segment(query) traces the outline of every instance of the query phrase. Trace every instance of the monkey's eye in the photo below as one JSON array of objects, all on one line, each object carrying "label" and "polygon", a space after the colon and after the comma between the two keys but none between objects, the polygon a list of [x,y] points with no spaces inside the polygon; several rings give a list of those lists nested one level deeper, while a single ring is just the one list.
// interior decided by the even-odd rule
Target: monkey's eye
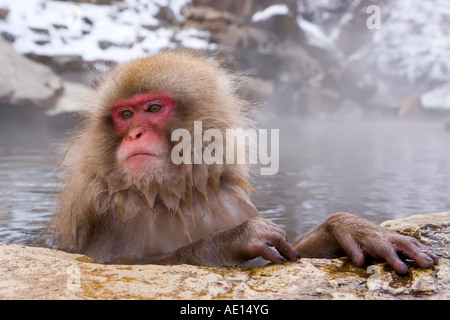
[{"label": "monkey's eye", "polygon": [[128,119],[132,117],[133,116],[133,112],[132,112],[129,110],[126,110],[122,111],[120,115],[122,119]]},{"label": "monkey's eye", "polygon": [[156,113],[162,110],[163,107],[161,105],[155,104],[151,104],[153,105],[150,105],[148,109],[147,110],[147,111],[152,113]]}]

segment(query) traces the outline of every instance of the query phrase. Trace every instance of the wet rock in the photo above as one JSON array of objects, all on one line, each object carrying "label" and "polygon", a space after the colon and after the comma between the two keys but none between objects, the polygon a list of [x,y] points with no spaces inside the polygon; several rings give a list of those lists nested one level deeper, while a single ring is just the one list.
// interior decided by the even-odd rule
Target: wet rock
[{"label": "wet rock", "polygon": [[48,114],[53,115],[70,112],[76,112],[88,109],[89,106],[93,99],[93,91],[86,84],[82,83],[69,81],[64,81],[64,90],[62,94],[58,99],[54,108],[49,110]]},{"label": "wet rock", "polygon": [[29,27],[29,29],[38,34],[45,35],[49,36],[49,30],[45,28],[37,28]]},{"label": "wet rock", "polygon": [[402,234],[414,237],[422,242],[433,246],[436,252],[443,258],[450,259],[450,212],[443,212],[441,213],[436,213],[431,215],[427,214],[414,215],[410,217],[402,219],[385,221],[381,225],[385,227],[396,231]]},{"label": "wet rock", "polygon": [[159,12],[155,17],[156,18],[160,21],[162,25],[178,25],[178,21],[174,13],[170,7],[162,6]]},{"label": "wet rock", "polygon": [[0,40],[0,65],[2,65],[0,71],[0,87],[0,100],[11,105],[17,104],[24,105],[28,104],[49,107],[49,102],[56,98],[61,93],[62,87],[62,80],[47,66],[36,63],[21,55],[16,53],[13,49],[10,44]]},{"label": "wet rock", "polygon": [[4,77],[0,77],[0,100],[1,102],[5,102],[9,101],[11,97],[14,93],[14,87],[10,81],[8,81],[8,79]]},{"label": "wet rock", "polygon": [[7,17],[9,13],[9,10],[1,8],[0,9],[0,19],[2,20],[6,20]]},{"label": "wet rock", "polygon": [[68,72],[81,72],[90,68],[92,64],[85,61],[79,56],[73,55],[64,55],[50,56],[34,54],[30,53],[25,56],[29,58],[34,61],[48,66],[58,74],[62,74]]},{"label": "wet rock", "polygon": [[402,104],[398,112],[398,114],[399,118],[404,119],[412,119],[421,118],[423,115],[422,105],[421,103],[420,96],[416,95],[412,95],[408,97],[407,97]]},{"label": "wet rock", "polygon": [[15,41],[16,37],[12,34],[8,32],[4,31],[3,30],[0,34],[5,41],[6,39],[6,41],[11,43]]},{"label": "wet rock", "polygon": [[363,268],[353,266],[347,258],[333,259],[301,259],[296,263],[288,263],[281,265],[268,265],[252,269],[230,268],[210,268],[185,265],[173,266],[139,265],[105,265],[96,263],[89,257],[66,253],[50,249],[0,244],[0,299],[251,299],[396,299],[440,299],[445,300],[450,298],[450,261],[444,250],[448,250],[448,229],[450,225],[450,213],[442,213],[413,216],[409,218],[384,222],[384,225],[407,234],[411,234],[423,241],[427,241],[438,249],[442,249],[440,263],[431,269],[421,269],[410,263],[410,273],[405,276],[399,276],[383,262],[377,262]]},{"label": "wet rock", "polygon": [[292,15],[284,14],[280,15],[275,15],[267,19],[255,22],[254,25],[258,28],[269,31],[277,36],[282,42],[287,40],[296,42],[304,40],[304,36],[302,31],[297,24],[296,17]]},{"label": "wet rock", "polygon": [[191,6],[183,8],[183,14],[187,19],[189,24],[194,22],[200,24],[201,28],[213,32],[218,32],[225,31],[226,27],[235,21],[235,17],[228,12],[224,11],[220,11],[210,7],[202,7],[204,6],[196,7]]},{"label": "wet rock", "polygon": [[[256,0],[234,1],[210,0],[193,0],[192,2],[194,6],[199,7],[209,7],[221,12],[227,12],[232,14],[238,18],[237,23],[246,23],[250,22],[253,15],[257,12],[263,10],[272,5],[280,4],[280,1],[276,0]],[[290,11],[296,12],[297,5],[295,0],[285,0],[281,2],[287,5]]]},{"label": "wet rock", "polygon": [[445,121],[445,129],[448,131],[450,131],[450,118],[447,118]]}]

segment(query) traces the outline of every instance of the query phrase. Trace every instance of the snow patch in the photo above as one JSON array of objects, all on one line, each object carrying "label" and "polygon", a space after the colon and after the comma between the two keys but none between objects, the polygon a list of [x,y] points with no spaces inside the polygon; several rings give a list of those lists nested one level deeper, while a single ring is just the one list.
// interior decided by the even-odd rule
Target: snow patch
[{"label": "snow patch", "polygon": [[306,37],[307,41],[309,45],[313,46],[327,50],[338,50],[333,42],[325,33],[320,27],[304,19],[299,15],[297,18],[297,24],[304,33]]},{"label": "snow patch", "polygon": [[449,82],[425,93],[421,97],[421,102],[424,108],[437,108],[450,109],[450,82]]},{"label": "snow patch", "polygon": [[390,2],[386,5],[381,7],[382,27],[373,34],[373,42],[369,48],[364,48],[361,55],[369,63],[374,63],[383,74],[404,77],[413,84],[425,78],[444,81],[450,81],[450,44],[448,32],[450,25],[450,2],[446,0],[424,1],[397,0]]},{"label": "snow patch", "polygon": [[97,5],[85,3],[74,3],[51,0],[27,0],[25,6],[24,1],[0,0],[0,7],[10,11],[5,22],[0,19],[0,32],[4,32],[15,37],[14,46],[15,50],[24,54],[32,53],[45,56],[71,55],[79,56],[86,61],[106,60],[117,62],[121,62],[155,53],[166,48],[174,48],[179,44],[184,47],[201,50],[213,50],[216,46],[203,39],[209,36],[208,32],[191,29],[178,31],[160,26],[160,22],[156,17],[162,7],[169,7],[180,22],[184,19],[180,12],[182,7],[192,0],[156,0],[152,1],[126,0],[120,5]]},{"label": "snow patch", "polygon": [[281,15],[287,15],[289,12],[287,5],[281,4],[277,5],[274,5],[270,6],[263,10],[255,13],[252,17],[252,22],[254,23],[267,20],[274,16]]}]

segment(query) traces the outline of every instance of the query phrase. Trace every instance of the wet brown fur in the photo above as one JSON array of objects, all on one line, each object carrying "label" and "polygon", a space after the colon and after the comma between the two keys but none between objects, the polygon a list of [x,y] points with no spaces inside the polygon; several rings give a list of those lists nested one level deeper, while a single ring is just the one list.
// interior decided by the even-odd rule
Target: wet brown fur
[{"label": "wet brown fur", "polygon": [[50,225],[55,234],[54,241],[56,247],[66,251],[87,254],[101,262],[137,262],[148,257],[164,254],[198,239],[205,234],[230,228],[258,214],[250,200],[251,186],[249,182],[249,168],[242,165],[170,165],[170,172],[167,176],[161,175],[152,180],[131,178],[121,167],[116,158],[115,153],[121,140],[114,130],[111,113],[111,106],[115,101],[142,93],[168,93],[175,102],[176,112],[165,128],[170,145],[170,133],[176,128],[186,128],[193,134],[193,123],[197,120],[203,120],[203,130],[214,128],[221,130],[224,135],[227,128],[244,128],[252,125],[248,115],[248,104],[236,96],[236,83],[233,77],[225,73],[216,63],[183,51],[167,51],[154,56],[126,63],[117,67],[108,74],[96,90],[96,98],[92,103],[82,126],[64,160],[67,173],[58,203],[57,211]]}]

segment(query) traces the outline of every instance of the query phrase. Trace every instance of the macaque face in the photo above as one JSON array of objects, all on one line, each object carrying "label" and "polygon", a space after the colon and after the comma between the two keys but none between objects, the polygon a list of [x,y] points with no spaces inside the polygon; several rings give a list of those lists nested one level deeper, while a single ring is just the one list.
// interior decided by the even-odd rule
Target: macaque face
[{"label": "macaque face", "polygon": [[131,176],[141,178],[156,175],[165,172],[170,165],[170,153],[168,139],[170,135],[168,132],[168,124],[175,111],[175,104],[168,94],[159,93],[155,94],[141,94],[125,99],[120,99],[113,104],[111,111],[115,130],[122,140],[116,154],[118,160],[124,167]]}]

